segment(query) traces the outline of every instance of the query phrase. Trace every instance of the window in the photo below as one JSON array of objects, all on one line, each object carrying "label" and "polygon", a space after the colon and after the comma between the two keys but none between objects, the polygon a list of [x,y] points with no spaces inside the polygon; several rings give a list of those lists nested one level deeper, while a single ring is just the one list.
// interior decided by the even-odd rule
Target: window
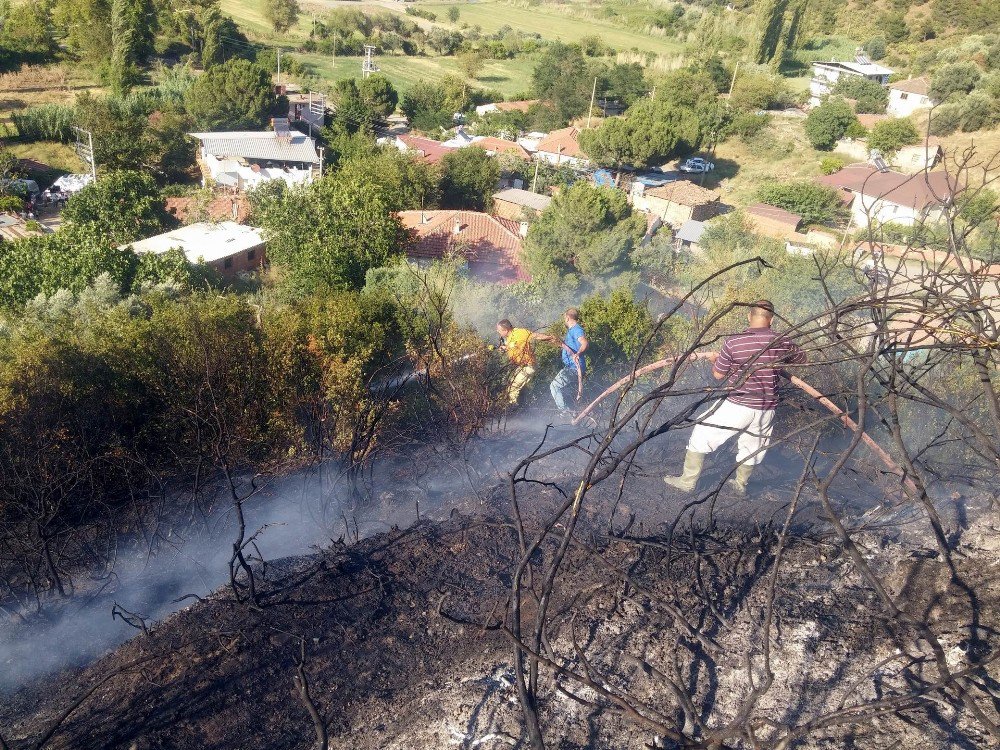
[{"label": "window", "polygon": [[901,92],[900,95],[900,100],[907,100],[908,98],[908,94],[904,92]]},{"label": "window", "polygon": [[247,253],[247,260],[251,261],[255,259],[256,253],[256,249],[250,249]]},{"label": "window", "polygon": [[233,265],[233,261],[232,257],[227,257],[224,261],[224,268],[227,269],[231,269]]}]

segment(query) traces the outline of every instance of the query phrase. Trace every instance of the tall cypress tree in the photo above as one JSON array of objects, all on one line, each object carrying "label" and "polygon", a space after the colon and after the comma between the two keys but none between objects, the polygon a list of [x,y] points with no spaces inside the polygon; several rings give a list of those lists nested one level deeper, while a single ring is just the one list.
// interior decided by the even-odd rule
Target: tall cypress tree
[{"label": "tall cypress tree", "polygon": [[141,78],[140,63],[144,62],[152,51],[156,28],[156,17],[150,0],[113,0],[111,11],[111,34],[112,48],[109,72],[109,82],[114,92],[118,94],[127,93]]},{"label": "tall cypress tree", "polygon": [[785,14],[790,0],[762,0],[757,10],[757,17],[758,41],[754,53],[754,60],[759,64],[766,64],[773,60],[784,37],[785,25]]}]

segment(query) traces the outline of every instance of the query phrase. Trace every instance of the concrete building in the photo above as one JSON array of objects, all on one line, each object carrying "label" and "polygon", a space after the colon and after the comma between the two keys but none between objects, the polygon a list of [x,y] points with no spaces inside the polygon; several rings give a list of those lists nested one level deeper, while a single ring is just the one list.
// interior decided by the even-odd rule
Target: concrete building
[{"label": "concrete building", "polygon": [[521,189],[510,188],[498,192],[493,195],[494,214],[499,217],[520,222],[527,216],[536,216],[542,212],[551,204],[552,198],[548,196]]},{"label": "concrete building", "polygon": [[475,108],[477,115],[482,116],[494,112],[518,111],[524,113],[528,111],[532,105],[538,103],[538,99],[534,100],[525,100],[502,102],[491,103],[480,105]]},{"label": "concrete building", "polygon": [[924,76],[894,83],[889,86],[889,98],[887,108],[887,113],[895,117],[908,117],[917,111],[930,108],[935,104],[929,95],[930,82]]},{"label": "concrete building", "polygon": [[839,61],[817,62],[812,63],[813,73],[810,83],[810,106],[816,106],[821,103],[822,99],[830,94],[837,83],[843,77],[860,77],[886,85],[893,71],[883,66],[873,63],[862,55],[858,55],[857,59],[852,62]]},{"label": "concrete building", "polygon": [[946,172],[920,172],[916,174],[905,174],[889,170],[881,172],[869,164],[854,164],[835,173],[818,178],[819,183],[833,187],[843,192],[847,204],[849,201],[853,224],[863,227],[873,224],[893,223],[909,226],[924,220],[934,221],[940,218],[943,202],[948,201],[955,191],[955,186]]},{"label": "concrete building", "polygon": [[918,143],[901,147],[890,159],[890,164],[903,173],[912,174],[931,169],[937,165],[944,155],[943,149],[940,142],[937,138],[930,136]]},{"label": "concrete building", "polygon": [[288,127],[287,120],[274,120],[276,130],[259,132],[247,131],[208,133],[190,133],[191,137],[200,140],[199,161],[203,171],[203,181],[243,189],[256,187],[265,182],[280,179],[290,185],[309,183],[319,173],[320,161],[313,139]]},{"label": "concrete building", "polygon": [[679,180],[657,187],[648,189],[641,183],[634,181],[630,197],[633,206],[639,210],[654,214],[673,227],[679,227],[689,220],[705,221],[719,214],[721,210],[718,193],[701,187],[687,180]]},{"label": "concrete building", "polygon": [[411,235],[411,241],[407,249],[406,256],[420,263],[450,257],[460,257],[464,259],[470,276],[482,281],[506,285],[531,279],[522,263],[523,238],[521,225],[517,222],[495,217],[481,212],[457,210],[442,210],[424,211],[401,211],[398,216]]},{"label": "concrete building", "polygon": [[259,270],[265,262],[265,243],[260,229],[228,221],[217,223],[200,223],[188,225],[172,231],[122,246],[129,247],[138,254],[145,253],[163,254],[172,249],[180,249],[191,264],[206,264],[227,279],[235,279],[240,273],[250,273]]}]

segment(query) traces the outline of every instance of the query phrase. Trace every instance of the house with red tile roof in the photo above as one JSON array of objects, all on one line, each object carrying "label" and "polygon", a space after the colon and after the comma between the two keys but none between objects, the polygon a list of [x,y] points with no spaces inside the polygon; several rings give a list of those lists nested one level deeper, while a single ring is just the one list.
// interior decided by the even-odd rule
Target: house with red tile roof
[{"label": "house with red tile roof", "polygon": [[482,148],[491,156],[495,156],[499,154],[507,154],[515,156],[526,161],[531,159],[530,154],[520,145],[516,142],[490,136],[476,137],[470,145]]},{"label": "house with red tile roof", "polygon": [[471,276],[478,280],[506,285],[531,279],[522,263],[523,239],[520,223],[480,212],[459,210],[437,210],[423,211],[402,211],[398,215],[403,225],[411,233],[411,242],[407,250],[407,256],[420,262],[458,256],[464,258]]},{"label": "house with red tile roof", "polygon": [[429,164],[438,164],[451,149],[432,139],[406,134],[396,136],[393,143],[402,153],[413,153]]},{"label": "house with red tile roof", "polygon": [[526,113],[532,105],[538,103],[537,99],[526,100],[499,102],[480,105],[476,107],[476,113],[480,116],[493,112],[498,112],[517,111]]},{"label": "house with red tile roof", "polygon": [[676,228],[688,221],[705,221],[719,214],[721,210],[718,192],[709,190],[687,180],[678,180],[658,187],[648,188],[638,181],[633,183],[630,199],[635,208],[658,216],[666,223]]},{"label": "house with red tile roof", "polygon": [[905,174],[889,170],[883,172],[866,163],[847,166],[836,173],[818,178],[819,183],[836,188],[851,206],[852,220],[857,226],[864,227],[872,223],[878,224],[893,223],[910,226],[920,221],[940,219],[943,204],[955,194],[956,188],[954,179],[945,172],[921,172],[914,174]]},{"label": "house with red tile roof", "polygon": [[580,148],[578,140],[579,130],[575,127],[571,126],[550,132],[538,142],[534,155],[536,159],[541,159],[556,165],[562,165],[578,167],[587,166],[589,159]]}]

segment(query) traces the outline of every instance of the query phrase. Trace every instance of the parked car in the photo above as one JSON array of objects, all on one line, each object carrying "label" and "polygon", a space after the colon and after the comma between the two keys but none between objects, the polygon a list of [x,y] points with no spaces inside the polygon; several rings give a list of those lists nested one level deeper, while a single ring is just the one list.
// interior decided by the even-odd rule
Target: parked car
[{"label": "parked car", "polygon": [[704,173],[715,169],[715,164],[701,157],[694,157],[688,159],[679,166],[680,171],[687,173]]}]

